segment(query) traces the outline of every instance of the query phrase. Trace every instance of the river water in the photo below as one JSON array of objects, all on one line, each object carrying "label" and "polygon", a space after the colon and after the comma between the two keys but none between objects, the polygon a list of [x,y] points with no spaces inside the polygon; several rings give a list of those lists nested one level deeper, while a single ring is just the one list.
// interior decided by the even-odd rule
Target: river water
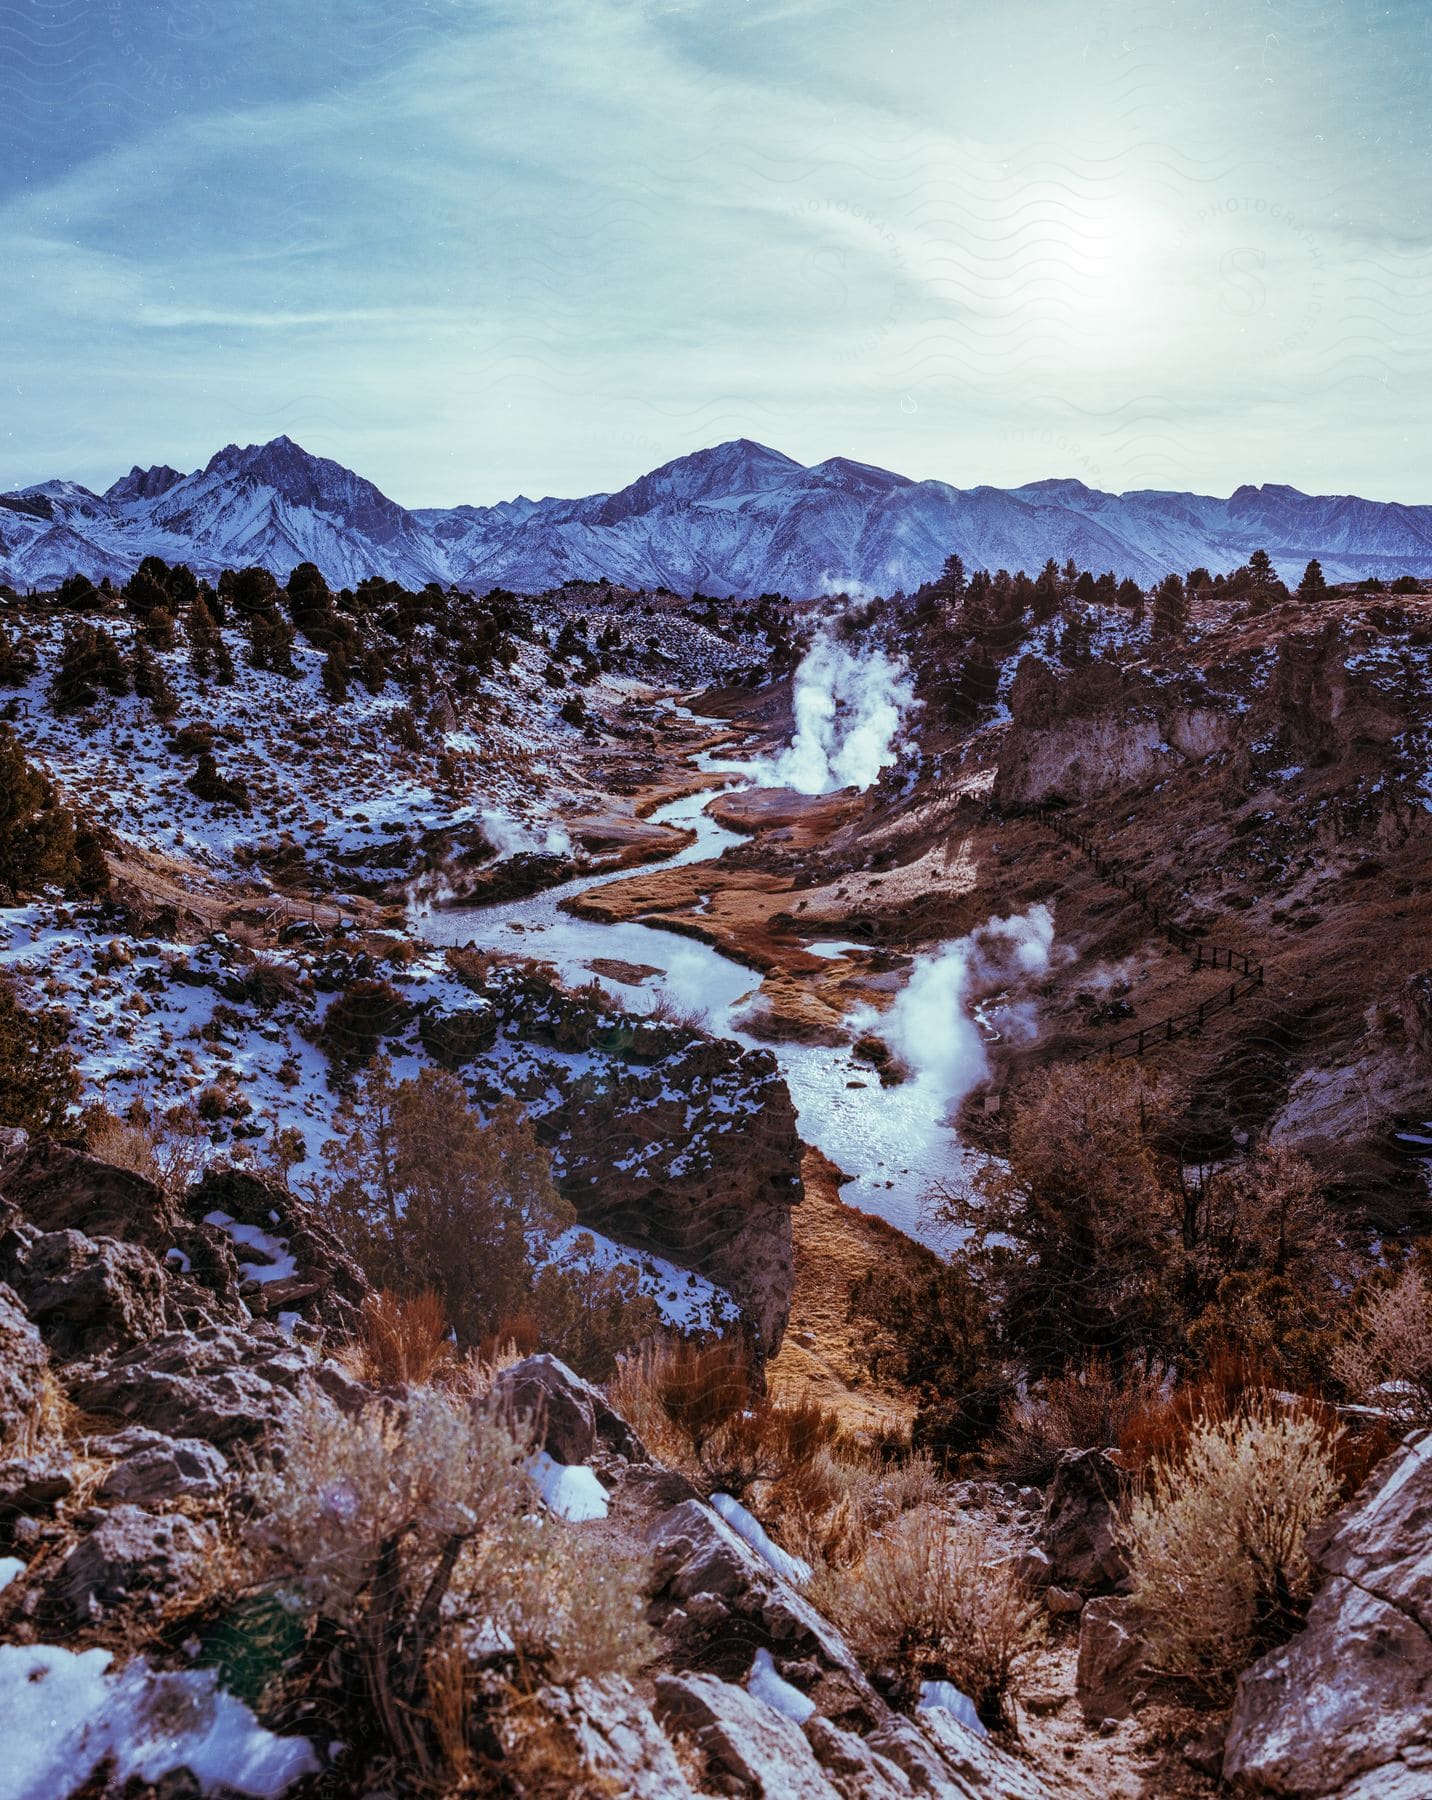
[{"label": "river water", "polygon": [[[565,980],[581,984],[594,978],[593,962],[617,961],[654,968],[657,974],[629,983],[603,972],[596,977],[631,1012],[644,1012],[661,993],[683,1009],[700,1014],[713,1033],[741,1044],[773,1050],[788,1084],[804,1140],[818,1147],[851,1178],[841,1189],[847,1203],[877,1214],[920,1241],[948,1251],[953,1234],[924,1217],[922,1203],[932,1185],[959,1176],[967,1155],[947,1120],[950,1098],[938,1064],[923,1069],[916,1054],[914,1077],[889,1089],[844,1047],[767,1043],[744,1032],[734,1019],[761,982],[759,974],[698,940],[638,922],[605,923],[576,917],[560,909],[564,899],[637,873],[712,860],[742,838],[705,814],[715,792],[709,789],[666,804],[651,815],[652,821],[695,831],[695,841],[669,858],[633,871],[583,878],[526,899],[480,908],[423,911],[413,915],[413,928],[430,941],[530,957],[555,966]],[[834,950],[818,939],[811,947],[822,955]]]}]

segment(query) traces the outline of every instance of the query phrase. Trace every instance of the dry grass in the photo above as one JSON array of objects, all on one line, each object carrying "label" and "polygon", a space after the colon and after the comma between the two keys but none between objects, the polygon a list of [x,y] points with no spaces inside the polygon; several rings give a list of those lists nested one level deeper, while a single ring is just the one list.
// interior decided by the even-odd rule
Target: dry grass
[{"label": "dry grass", "polygon": [[428,1289],[408,1298],[385,1289],[366,1298],[361,1309],[359,1328],[346,1359],[358,1378],[381,1387],[406,1387],[434,1382],[455,1365],[455,1354],[450,1327],[439,1295]]},{"label": "dry grass", "polygon": [[210,1151],[210,1139],[197,1113],[190,1106],[177,1107],[163,1117],[151,1114],[141,1103],[136,1103],[123,1118],[100,1105],[87,1110],[84,1119],[85,1140],[90,1153],[103,1161],[145,1177],[179,1199],[201,1175]]},{"label": "dry grass", "polygon": [[1093,1356],[1083,1366],[1047,1380],[1041,1393],[1007,1403],[987,1456],[994,1471],[1023,1485],[1045,1485],[1051,1478],[1065,1451],[1119,1446],[1131,1424],[1159,1403],[1163,1393],[1162,1373],[1139,1363],[1117,1373],[1105,1359]]},{"label": "dry grass", "polygon": [[0,1451],[5,1457],[24,1458],[39,1454],[73,1436],[76,1417],[75,1408],[51,1370],[47,1367],[40,1372],[34,1398],[16,1429],[0,1443]]}]

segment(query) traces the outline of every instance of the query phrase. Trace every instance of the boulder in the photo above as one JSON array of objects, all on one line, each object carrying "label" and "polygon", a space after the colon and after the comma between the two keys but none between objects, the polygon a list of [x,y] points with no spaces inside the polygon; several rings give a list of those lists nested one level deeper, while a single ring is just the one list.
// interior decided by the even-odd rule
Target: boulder
[{"label": "boulder", "polygon": [[698,1653],[703,1666],[741,1680],[749,1667],[751,1643],[762,1643],[779,1656],[813,1656],[824,1671],[838,1676],[847,1704],[863,1702],[872,1717],[883,1711],[837,1630],[702,1500],[686,1500],[658,1517],[649,1528],[654,1601],[667,1610],[666,1633],[680,1640],[688,1654]]},{"label": "boulder", "polygon": [[1432,1432],[1412,1437],[1377,1468],[1353,1501],[1309,1537],[1308,1552],[1324,1578],[1299,1635],[1250,1666],[1240,1677],[1223,1762],[1224,1779],[1252,1792],[1315,1797],[1409,1796],[1432,1792]]},{"label": "boulder", "polygon": [[614,1412],[599,1389],[576,1374],[555,1356],[539,1353],[497,1374],[492,1387],[493,1400],[512,1416],[531,1419],[538,1444],[557,1461],[569,1465],[587,1463],[599,1440],[629,1460],[647,1462],[647,1453],[626,1422]]},{"label": "boulder", "polygon": [[22,1224],[0,1235],[0,1272],[19,1294],[54,1356],[64,1361],[103,1350],[128,1348],[163,1330],[165,1323],[165,1279],[153,1255],[141,1245],[105,1237],[92,1238],[72,1228],[41,1232]]},{"label": "boulder", "polygon": [[840,1728],[819,1714],[813,1714],[804,1724],[803,1729],[825,1777],[846,1800],[892,1800],[913,1794],[915,1790],[910,1778],[903,1769],[875,1751],[858,1735]]},{"label": "boulder", "polygon": [[1123,1476],[1111,1453],[1103,1449],[1067,1450],[1059,1460],[1047,1495],[1041,1528],[1042,1545],[1051,1562],[1050,1579],[1057,1585],[1087,1594],[1111,1589],[1126,1574],[1126,1563],[1116,1543],[1117,1512]]},{"label": "boulder", "polygon": [[49,1510],[73,1491],[74,1481],[68,1457],[41,1453],[0,1463],[0,1534],[8,1530],[15,1514],[33,1514]]},{"label": "boulder", "polygon": [[289,1416],[298,1382],[314,1371],[301,1353],[222,1327],[200,1330],[167,1333],[113,1360],[105,1360],[70,1371],[70,1392],[78,1404],[100,1415],[142,1424],[172,1438],[198,1437],[220,1445],[257,1438]]},{"label": "boulder", "polygon": [[49,1595],[78,1620],[94,1619],[116,1606],[141,1596],[149,1600],[184,1583],[217,1547],[217,1533],[212,1525],[176,1515],[157,1516],[125,1503],[97,1517],[92,1528],[66,1555],[48,1586]]},{"label": "boulder", "polygon": [[865,1735],[865,1742],[878,1756],[904,1772],[917,1793],[941,1800],[1046,1800],[1044,1788],[1028,1769],[941,1707],[920,1711],[917,1722],[900,1714],[890,1713],[882,1724]]},{"label": "boulder", "polygon": [[706,1673],[657,1676],[655,1713],[668,1732],[686,1736],[713,1776],[740,1784],[735,1791],[764,1800],[841,1800],[840,1793],[823,1774],[811,1745],[801,1727],[743,1689]]},{"label": "boulder", "polygon": [[132,1171],[102,1161],[83,1152],[43,1140],[27,1147],[19,1157],[5,1164],[4,1195],[40,1231],[78,1230],[90,1236],[141,1244],[161,1258],[173,1241],[182,1219],[178,1206],[158,1184]]},{"label": "boulder", "polygon": [[19,1441],[27,1434],[44,1392],[49,1358],[39,1331],[28,1316],[18,1294],[0,1280],[0,1450]]},{"label": "boulder", "polygon": [[214,1445],[195,1438],[171,1438],[138,1425],[110,1438],[90,1441],[90,1453],[116,1459],[97,1490],[98,1497],[139,1503],[188,1496],[211,1496],[222,1486],[228,1471],[227,1459]]},{"label": "boulder", "polygon": [[1127,1717],[1132,1713],[1134,1697],[1147,1682],[1143,1672],[1146,1649],[1131,1598],[1123,1596],[1107,1596],[1089,1600],[1081,1612],[1075,1691],[1086,1720],[1092,1723]]},{"label": "boulder", "polygon": [[[918,1712],[919,1732],[938,1747],[945,1787],[931,1786],[931,1792],[956,1794],[966,1800],[1045,1800],[1045,1789],[1038,1779],[1024,1766],[996,1746],[989,1738],[971,1729],[946,1708],[937,1706]],[[900,1734],[898,1727],[890,1740],[892,1760],[900,1761],[897,1751]],[[908,1739],[915,1729],[903,1718],[898,1721]],[[910,1761],[901,1765],[914,1775]]]},{"label": "boulder", "polygon": [[698,1800],[680,1766],[670,1742],[643,1701],[623,1677],[604,1677],[541,1690],[536,1697],[544,1713],[563,1729],[590,1785],[582,1790],[623,1796],[623,1800]]}]

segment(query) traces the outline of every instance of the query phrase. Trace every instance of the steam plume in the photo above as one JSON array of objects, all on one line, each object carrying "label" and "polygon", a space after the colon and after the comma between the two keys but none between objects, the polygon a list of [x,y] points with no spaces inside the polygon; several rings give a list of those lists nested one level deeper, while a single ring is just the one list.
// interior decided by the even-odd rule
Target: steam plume
[{"label": "steam plume", "polygon": [[819,794],[850,785],[867,789],[899,755],[898,737],[905,715],[916,703],[909,675],[903,664],[879,650],[857,652],[823,631],[804,658],[794,680],[795,733],[791,743],[778,757],[753,765],[752,772],[760,785],[791,788],[803,794]]},{"label": "steam plume", "polygon": [[[1023,979],[1042,974],[1049,966],[1054,933],[1052,914],[1047,906],[1036,903],[1023,914],[991,919],[969,934],[916,961],[908,983],[885,1014],[865,1010],[850,1022],[883,1038],[922,1083],[930,1085],[942,1098],[948,1114],[989,1074],[984,1038],[970,1010],[973,1003]],[[1017,1005],[1007,1008],[995,1021],[1007,1031],[1026,1031],[1032,1027],[1028,1008]]]}]

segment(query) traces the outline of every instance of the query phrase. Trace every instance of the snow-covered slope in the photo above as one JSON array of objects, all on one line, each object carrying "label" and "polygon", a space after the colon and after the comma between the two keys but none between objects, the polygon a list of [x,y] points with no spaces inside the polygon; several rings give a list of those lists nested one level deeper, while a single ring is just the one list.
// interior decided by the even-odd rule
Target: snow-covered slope
[{"label": "snow-covered slope", "polygon": [[1037,570],[1049,556],[1150,583],[1172,569],[1230,570],[1263,546],[1288,580],[1316,555],[1330,579],[1432,573],[1432,509],[1339,496],[1308,496],[1287,486],[1240,487],[1229,499],[1151,491],[1109,495],[1072,480],[1042,481],[1011,490],[921,482],[839,457],[809,467],[744,438],[676,459],[615,493],[440,509],[405,510],[356,474],[281,437],[261,446],[228,446],[188,476],[163,465],[130,472],[101,495],[68,481],[51,481],[0,497],[0,577],[17,587],[53,585],[75,570],[123,578],[149,553],[211,575],[221,568],[261,563],[283,579],[298,561],[313,560],[335,587],[377,574],[417,587],[429,581],[536,592],[575,576],[722,594],[780,591],[799,598],[835,590],[908,591],[933,576],[953,549],[972,567]]}]

